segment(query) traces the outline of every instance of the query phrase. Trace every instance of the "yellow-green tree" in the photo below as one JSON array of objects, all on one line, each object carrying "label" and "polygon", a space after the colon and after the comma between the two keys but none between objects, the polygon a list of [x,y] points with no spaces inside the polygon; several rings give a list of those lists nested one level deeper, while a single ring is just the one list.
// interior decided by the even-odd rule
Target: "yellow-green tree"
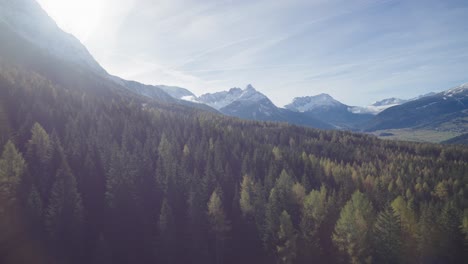
[{"label": "yellow-green tree", "polygon": [[289,214],[284,210],[281,214],[279,220],[278,243],[276,247],[279,263],[288,264],[292,264],[296,258],[297,254],[297,233],[294,227]]},{"label": "yellow-green tree", "polygon": [[214,234],[215,238],[216,248],[216,263],[222,263],[223,261],[222,255],[223,257],[224,244],[227,234],[230,229],[230,224],[226,216],[220,196],[215,189],[212,194],[207,205],[208,207],[208,214],[211,225],[211,229]]},{"label": "yellow-green tree", "polygon": [[336,224],[333,236],[333,241],[339,250],[347,255],[351,263],[372,263],[371,250],[371,241],[370,241],[374,215],[374,211],[370,202],[361,192],[356,191],[351,198],[346,204],[341,211],[339,220]]},{"label": "yellow-green tree", "polygon": [[8,141],[5,146],[0,160],[0,214],[4,210],[11,206],[15,203],[17,194],[17,189],[24,173],[26,166],[25,162],[22,156],[18,151],[15,146],[11,141]]}]

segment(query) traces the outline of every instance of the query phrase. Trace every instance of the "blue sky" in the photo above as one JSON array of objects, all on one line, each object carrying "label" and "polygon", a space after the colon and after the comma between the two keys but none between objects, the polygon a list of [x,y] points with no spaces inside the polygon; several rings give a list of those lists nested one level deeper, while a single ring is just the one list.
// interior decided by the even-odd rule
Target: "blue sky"
[{"label": "blue sky", "polygon": [[62,28],[77,36],[88,48],[98,61],[112,74],[150,84],[176,85],[188,88],[197,95],[237,87],[243,87],[250,83],[268,96],[279,106],[289,103],[293,97],[327,93],[346,104],[355,105],[366,105],[376,100],[392,96],[409,98],[432,91],[441,91],[468,81],[468,1],[432,0],[288,0],[249,1],[239,0],[226,1],[178,0],[80,0],[38,0]]}]

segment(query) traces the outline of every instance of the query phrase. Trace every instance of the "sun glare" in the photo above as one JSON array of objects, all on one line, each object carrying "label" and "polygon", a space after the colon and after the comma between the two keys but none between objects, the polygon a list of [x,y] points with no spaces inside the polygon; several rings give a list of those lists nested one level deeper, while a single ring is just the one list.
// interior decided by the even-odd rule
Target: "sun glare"
[{"label": "sun glare", "polygon": [[92,34],[96,27],[100,22],[103,12],[107,0],[37,0],[43,8],[57,23],[59,27],[79,38],[82,42],[86,42],[87,38]]}]

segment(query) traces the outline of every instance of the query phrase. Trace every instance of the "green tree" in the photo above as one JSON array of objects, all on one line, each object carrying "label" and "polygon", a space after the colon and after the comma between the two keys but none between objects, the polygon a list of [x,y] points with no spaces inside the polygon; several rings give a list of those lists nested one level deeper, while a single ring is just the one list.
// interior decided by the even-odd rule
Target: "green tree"
[{"label": "green tree", "polygon": [[417,251],[419,254],[419,263],[428,263],[437,259],[440,247],[438,242],[440,241],[441,235],[441,231],[440,226],[437,225],[437,209],[430,205],[425,204],[421,209],[421,214],[417,226],[418,230],[417,237]]},{"label": "green tree", "polygon": [[302,216],[300,224],[300,230],[301,236],[303,243],[303,248],[302,250],[306,258],[310,258],[314,255],[320,255],[321,251],[319,242],[318,231],[326,217],[328,213],[328,208],[330,203],[327,198],[327,190],[325,186],[322,186],[320,190],[313,190],[305,197],[303,205]]},{"label": "green tree", "polygon": [[375,252],[375,257],[374,261],[377,263],[400,263],[401,261],[402,238],[401,225],[400,221],[391,207],[389,207],[378,214],[374,225],[373,232]]},{"label": "green tree", "polygon": [[297,255],[297,233],[294,227],[289,214],[284,210],[281,214],[279,220],[278,243],[276,247],[279,263],[290,264],[294,263]]},{"label": "green tree", "polygon": [[33,180],[40,194],[42,200],[45,201],[47,200],[50,188],[53,181],[54,172],[50,172],[50,161],[52,153],[52,144],[48,134],[44,129],[39,123],[35,123],[31,130],[32,135],[30,139],[27,144],[27,156],[26,154],[29,169],[34,179]]},{"label": "green tree", "polygon": [[3,211],[10,207],[15,203],[17,196],[17,190],[20,183],[22,179],[26,166],[25,161],[12,142],[8,141],[5,146],[2,155],[0,159],[0,216]]},{"label": "green tree", "polygon": [[240,200],[239,202],[241,211],[244,217],[249,217],[254,211],[253,199],[254,193],[253,194],[254,188],[254,187],[253,183],[251,179],[247,174],[243,178],[241,185],[240,196]]},{"label": "green tree", "polygon": [[463,213],[462,220],[462,224],[461,222],[460,228],[464,236],[465,250],[468,250],[468,209],[465,209]]},{"label": "green tree", "polygon": [[401,254],[405,262],[415,262],[417,255],[417,245],[416,239],[418,231],[416,216],[415,212],[410,208],[410,206],[402,196],[398,196],[391,204],[392,209],[399,220],[401,224],[402,234],[402,250]]},{"label": "green tree", "polygon": [[266,249],[273,251],[275,250],[275,246],[277,243],[277,231],[279,227],[279,218],[283,210],[290,209],[293,205],[292,194],[292,190],[293,182],[291,177],[284,169],[275,183],[275,187],[270,191],[268,202],[266,206],[265,228],[263,238]]},{"label": "green tree", "polygon": [[175,247],[175,231],[174,218],[172,210],[166,198],[165,200],[164,198],[159,216],[158,226],[160,247],[160,255],[162,255],[162,263],[173,263],[173,255]]},{"label": "green tree", "polygon": [[446,182],[444,181],[440,182],[435,186],[433,193],[434,196],[442,200],[444,200],[448,198],[449,194]]},{"label": "green tree", "polygon": [[336,224],[334,233],[333,234],[333,241],[340,251],[344,253],[348,256],[351,263],[369,263],[372,261],[371,254],[371,241],[370,241],[374,215],[374,211],[370,202],[361,192],[356,191],[351,198],[346,204],[341,211],[339,220]]},{"label": "green tree", "polygon": [[226,239],[227,234],[230,230],[230,224],[226,217],[221,199],[216,189],[212,194],[207,205],[208,207],[208,214],[211,225],[211,229],[214,234],[215,238],[216,248],[216,263],[223,263],[223,257],[224,243]]},{"label": "green tree", "polygon": [[438,215],[437,224],[440,228],[441,234],[439,241],[439,248],[438,248],[441,253],[441,261],[448,263],[456,263],[463,262],[463,234],[459,228],[462,224],[461,220],[462,218],[462,212],[458,208],[453,201],[445,203],[441,211]]},{"label": "green tree", "polygon": [[51,191],[48,205],[46,210],[45,221],[46,227],[52,241],[56,243],[57,246],[70,250],[75,254],[80,254],[78,247],[80,244],[82,236],[84,219],[84,210],[82,204],[82,199],[80,193],[78,192],[76,180],[67,163],[63,161],[56,175],[56,179]]},{"label": "green tree", "polygon": [[27,145],[28,157],[29,157],[41,163],[46,163],[50,157],[51,151],[51,142],[48,133],[44,129],[39,123],[35,123],[32,128],[31,131],[32,136]]},{"label": "green tree", "polygon": [[33,232],[38,232],[42,231],[44,226],[43,219],[44,210],[42,200],[39,193],[37,189],[34,185],[32,185],[28,195],[26,203],[27,211],[28,222],[32,228]]},{"label": "green tree", "polygon": [[[5,146],[2,154],[0,158],[0,245],[3,245],[7,243],[12,243],[21,229],[21,225],[18,225],[18,221],[17,214],[19,207],[17,201],[19,184],[22,179],[26,165],[24,160],[12,142],[8,141]],[[0,257],[0,262],[2,262],[2,257]]]}]

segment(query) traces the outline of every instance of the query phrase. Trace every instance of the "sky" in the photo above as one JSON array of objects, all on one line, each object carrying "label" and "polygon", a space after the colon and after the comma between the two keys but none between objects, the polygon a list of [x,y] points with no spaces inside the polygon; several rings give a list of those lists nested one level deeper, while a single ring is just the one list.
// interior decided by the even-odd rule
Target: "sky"
[{"label": "sky", "polygon": [[252,84],[256,89],[265,94],[278,106],[283,106],[296,97],[327,93],[347,105],[368,105],[375,101],[389,97],[410,98],[433,91],[441,91],[468,82],[468,1],[462,0],[232,0],[37,0],[62,29],[76,36],[107,71],[114,75],[148,84],[163,84],[184,87],[198,95]]}]

